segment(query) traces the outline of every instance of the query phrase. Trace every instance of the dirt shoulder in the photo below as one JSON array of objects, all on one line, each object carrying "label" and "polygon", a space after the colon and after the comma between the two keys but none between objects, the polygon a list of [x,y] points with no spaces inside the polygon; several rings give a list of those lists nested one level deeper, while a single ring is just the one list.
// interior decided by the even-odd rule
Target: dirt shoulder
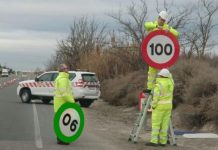
[{"label": "dirt shoulder", "polygon": [[[138,111],[136,107],[113,106],[110,105],[102,100],[97,100],[99,101],[95,101],[91,107],[87,109],[85,109],[85,112],[95,131],[98,136],[108,140],[111,144],[115,145],[121,150],[127,150],[158,149],[167,149],[172,150],[176,149],[181,150],[195,150],[199,149],[206,150],[214,150],[218,149],[218,139],[193,139],[183,138],[182,136],[178,136],[177,139],[177,147],[168,145],[167,147],[156,147],[158,148],[148,147],[144,146],[144,143],[149,141],[150,135],[150,131],[146,131],[144,127],[142,130],[139,139],[139,143],[135,144],[128,142],[129,134],[132,128],[135,121],[135,117],[137,116]],[[148,124],[146,129],[149,129],[150,124],[148,119]]]}]

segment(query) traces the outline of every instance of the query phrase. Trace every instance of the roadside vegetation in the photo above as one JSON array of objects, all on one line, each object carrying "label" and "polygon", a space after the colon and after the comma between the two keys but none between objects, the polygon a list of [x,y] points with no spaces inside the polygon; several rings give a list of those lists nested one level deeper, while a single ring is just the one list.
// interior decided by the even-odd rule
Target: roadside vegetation
[{"label": "roadside vegetation", "polygon": [[[47,70],[56,70],[58,64],[65,62],[72,70],[79,69],[85,69],[91,71],[96,72],[101,83],[102,98],[112,105],[120,106],[118,105],[135,106],[138,104],[138,94],[144,89],[147,76],[147,65],[142,60],[140,51],[140,47],[142,40],[147,34],[143,28],[144,22],[146,22],[149,14],[147,7],[146,0],[133,1],[129,7],[123,8],[117,13],[112,13],[107,15],[116,21],[118,29],[114,29],[108,32],[107,26],[99,24],[96,20],[85,17],[75,20],[71,27],[71,31],[68,37],[58,42],[58,46],[56,52],[47,64]],[[211,0],[200,0],[194,5],[179,7],[168,1],[164,1],[164,4],[161,8],[158,0],[156,6],[157,14],[161,9],[166,9],[172,15],[168,23],[180,32],[180,36],[181,54],[179,60],[170,69],[174,77],[175,82],[174,101],[174,111],[179,114],[178,118],[182,123],[183,127],[190,129],[196,130],[200,129],[206,125],[211,124],[215,126],[212,130],[218,131],[218,57],[210,50],[218,44],[215,39],[215,30],[217,33],[215,18],[218,12],[218,2]]]},{"label": "roadside vegetation", "polygon": [[[195,57],[191,58],[181,57],[180,58],[173,67],[169,68],[172,73],[175,81],[174,100],[173,99],[174,111],[179,114],[175,120],[179,121],[181,124],[178,126],[181,128],[185,128],[189,129],[198,130],[206,126],[213,126],[209,130],[218,131],[218,79],[217,77],[218,73],[218,65],[217,61],[218,57],[211,58],[209,57],[201,59]],[[103,99],[113,105],[118,105],[137,106],[139,93],[142,91],[146,82],[146,72],[142,70],[132,72],[127,75],[117,77],[109,80],[105,80],[102,84],[102,95]]]}]

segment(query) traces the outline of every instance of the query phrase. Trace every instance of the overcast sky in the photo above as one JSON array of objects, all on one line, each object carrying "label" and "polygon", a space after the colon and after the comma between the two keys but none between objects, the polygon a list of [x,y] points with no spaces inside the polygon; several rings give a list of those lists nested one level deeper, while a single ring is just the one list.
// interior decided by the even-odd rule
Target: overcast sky
[{"label": "overcast sky", "polygon": [[[0,0],[0,64],[6,65],[16,70],[33,70],[37,67],[44,68],[45,66],[44,64],[48,61],[55,52],[57,44],[57,41],[63,39],[67,37],[69,33],[69,28],[72,23],[74,18],[84,16],[95,17],[95,19],[101,22],[105,22],[110,25],[114,24],[113,20],[105,15],[106,13],[111,12],[117,12],[121,6],[124,8],[129,5],[131,0]],[[190,1],[195,2],[197,0],[183,0],[181,3],[181,0],[174,0],[176,4],[188,5]],[[148,3],[150,14],[155,6],[155,0],[148,0],[147,5]]]}]

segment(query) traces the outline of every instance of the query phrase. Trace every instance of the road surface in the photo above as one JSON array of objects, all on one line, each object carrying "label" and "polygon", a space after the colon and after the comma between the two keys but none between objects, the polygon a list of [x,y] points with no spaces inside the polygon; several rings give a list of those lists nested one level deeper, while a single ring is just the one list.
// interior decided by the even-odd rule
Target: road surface
[{"label": "road surface", "polygon": [[[150,133],[143,132],[140,136],[138,145],[127,142],[128,137],[134,121],[135,113],[137,112],[135,108],[121,107],[117,107],[111,106],[101,100],[95,101],[90,108],[83,109],[85,114],[85,126],[84,131],[79,139],[75,142],[67,146],[57,145],[56,142],[56,137],[53,130],[53,104],[44,104],[40,101],[34,101],[29,104],[22,103],[20,99],[16,94],[16,89],[18,81],[9,84],[0,89],[0,150],[33,150],[38,149],[53,150],[57,150],[61,149],[66,150],[134,150],[143,150],[147,149],[154,150],[158,149],[179,150],[218,150],[218,139],[187,139],[179,137],[177,141],[178,147],[171,146],[154,148],[144,146],[144,141],[149,141]],[[0,78],[0,85],[7,81],[13,81],[11,80],[18,77],[13,76],[6,78]]]},{"label": "road surface", "polygon": [[[61,149],[88,150],[111,150],[124,149],[125,147],[113,143],[107,139],[103,138],[98,134],[98,130],[95,126],[95,122],[90,119],[89,109],[84,109],[85,117],[85,127],[84,131],[79,139],[75,142],[67,146],[57,145],[56,142],[56,137],[53,130],[53,104],[44,104],[40,101],[34,101],[29,104],[22,103],[18,96],[17,97],[16,92],[17,82],[0,89],[0,115],[1,113],[0,121],[0,150],[19,150],[42,149],[50,150]],[[7,78],[0,79],[1,84],[2,83],[13,78],[11,77]],[[105,131],[105,135],[106,135],[108,131]]]}]

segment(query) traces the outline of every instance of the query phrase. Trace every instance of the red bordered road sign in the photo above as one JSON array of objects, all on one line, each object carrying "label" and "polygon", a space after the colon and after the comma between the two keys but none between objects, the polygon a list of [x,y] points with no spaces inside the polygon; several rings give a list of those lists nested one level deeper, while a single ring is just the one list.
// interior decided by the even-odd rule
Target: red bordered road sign
[{"label": "red bordered road sign", "polygon": [[141,49],[141,53],[144,60],[149,66],[159,69],[165,68],[169,67],[173,65],[177,59],[179,55],[180,48],[179,43],[176,37],[171,33],[164,30],[155,30],[157,31],[150,32],[143,41],[142,44]]}]

